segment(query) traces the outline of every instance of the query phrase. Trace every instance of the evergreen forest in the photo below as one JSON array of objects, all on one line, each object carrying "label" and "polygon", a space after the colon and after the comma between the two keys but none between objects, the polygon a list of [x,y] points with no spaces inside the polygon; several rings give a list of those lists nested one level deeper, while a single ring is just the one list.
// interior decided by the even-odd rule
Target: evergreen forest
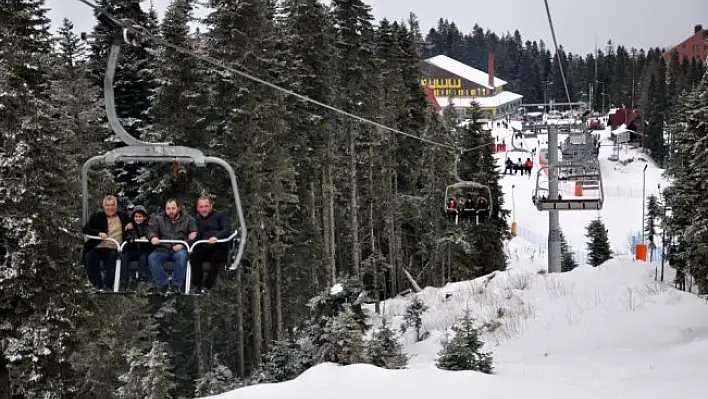
[{"label": "evergreen forest", "polygon": [[[94,29],[84,39],[68,19],[53,33],[43,0],[0,0],[0,314],[0,398],[143,398],[190,397],[215,394],[249,384],[290,380],[311,366],[328,360],[342,364],[368,362],[390,368],[401,368],[406,359],[385,351],[398,350],[385,328],[374,335],[377,347],[363,340],[369,327],[361,306],[411,290],[475,278],[507,267],[505,244],[511,236],[490,134],[474,119],[463,125],[429,107],[421,87],[420,60],[441,53],[485,71],[488,52],[496,53],[496,74],[509,82],[508,90],[523,94],[525,103],[565,98],[558,74],[561,67],[567,72],[573,100],[587,101],[591,85],[595,110],[633,105],[644,110],[649,122],[646,149],[657,162],[672,166],[672,174],[689,183],[678,193],[672,221],[692,249],[686,253],[687,271],[706,282],[705,218],[696,217],[693,205],[706,196],[689,188],[704,182],[705,161],[685,166],[705,140],[708,105],[705,65],[662,61],[663,49],[630,49],[610,43],[596,54],[576,55],[560,51],[561,66],[542,40],[523,39],[520,32],[498,34],[477,26],[467,34],[445,19],[425,33],[413,14],[407,21],[374,20],[371,7],[361,0],[333,0],[329,6],[318,0],[205,0],[211,11],[201,22],[207,29],[192,30],[196,0],[172,0],[162,20],[140,0],[98,0],[111,15],[129,20],[166,41],[325,104],[410,135],[399,134],[312,104],[150,40],[124,45],[115,78],[116,109],[125,130],[141,140],[193,147],[228,161],[236,169],[248,230],[245,257],[236,271],[223,271],[209,296],[148,297],[92,294],[80,262],[82,241],[79,170],[88,158],[121,146],[109,126],[103,104],[103,82],[114,25],[107,18],[96,18]],[[140,204],[158,213],[167,198],[178,197],[192,215],[197,197],[209,194],[236,226],[236,210],[224,171],[178,164],[132,164],[90,173],[91,208],[98,211],[104,194],[116,194],[121,209]],[[446,187],[454,182],[457,170],[461,178],[490,186],[494,206],[486,224],[449,225],[443,212]],[[664,124],[676,130],[670,143],[664,136]],[[457,148],[470,149],[458,158]]]}]

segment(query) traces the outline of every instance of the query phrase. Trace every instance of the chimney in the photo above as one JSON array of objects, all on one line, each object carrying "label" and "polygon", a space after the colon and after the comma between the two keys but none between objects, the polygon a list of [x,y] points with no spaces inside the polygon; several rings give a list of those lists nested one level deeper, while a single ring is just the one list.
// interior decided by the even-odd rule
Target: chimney
[{"label": "chimney", "polygon": [[488,86],[490,86],[494,91],[495,85],[494,83],[495,73],[494,53],[490,52],[488,58]]},{"label": "chimney", "polygon": [[703,30],[703,26],[700,24],[698,24],[694,26],[694,34],[697,33],[701,32]]}]

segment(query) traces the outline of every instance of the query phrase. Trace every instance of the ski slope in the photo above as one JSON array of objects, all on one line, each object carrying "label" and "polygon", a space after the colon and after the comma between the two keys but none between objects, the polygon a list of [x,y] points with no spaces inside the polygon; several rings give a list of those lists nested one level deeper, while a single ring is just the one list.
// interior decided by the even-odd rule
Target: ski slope
[{"label": "ski slope", "polygon": [[[509,243],[510,269],[470,281],[454,283],[441,288],[427,288],[417,295],[430,307],[423,317],[424,327],[432,335],[423,342],[414,343],[412,332],[400,336],[411,359],[407,370],[385,370],[367,365],[340,366],[324,364],[312,368],[293,381],[247,387],[213,397],[233,399],[285,398],[292,399],[349,399],[397,397],[411,399],[455,397],[547,399],[618,398],[664,399],[678,394],[683,399],[704,399],[708,389],[708,304],[697,296],[675,290],[669,285],[654,281],[655,264],[633,261],[629,251],[629,237],[641,229],[642,203],[641,193],[643,161],[636,160],[642,155],[632,150],[621,153],[621,159],[636,158],[625,167],[607,160],[612,148],[603,146],[600,154],[603,177],[608,194],[602,211],[561,212],[561,226],[570,244],[582,253],[585,241],[585,226],[600,214],[608,228],[611,245],[618,256],[597,268],[582,266],[568,273],[550,275],[537,272],[547,268],[545,243],[548,215],[536,210],[531,201],[531,193],[535,185],[535,169],[530,180],[527,176],[507,176],[502,179],[507,209],[512,207],[512,184],[516,220],[522,233]],[[494,358],[495,375],[472,372],[449,372],[435,369],[434,362],[445,333],[468,308],[480,324],[490,326],[482,337]],[[394,327],[399,326],[410,299],[398,297],[384,302],[383,313]],[[647,195],[658,191],[657,184],[665,185],[660,170],[650,163],[646,171]],[[496,128],[494,134],[504,138],[508,132]],[[535,147],[535,141],[525,143],[526,149]],[[507,154],[498,154],[499,163],[503,162]],[[381,322],[375,315],[375,325]]]}]

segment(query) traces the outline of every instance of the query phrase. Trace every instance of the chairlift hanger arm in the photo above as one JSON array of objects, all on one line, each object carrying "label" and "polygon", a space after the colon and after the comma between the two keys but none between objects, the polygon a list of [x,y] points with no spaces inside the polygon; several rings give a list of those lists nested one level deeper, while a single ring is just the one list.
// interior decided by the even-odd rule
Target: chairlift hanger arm
[{"label": "chairlift hanger arm", "polygon": [[134,146],[139,145],[166,146],[169,143],[152,143],[143,141],[136,138],[126,131],[121,124],[117,114],[115,101],[114,84],[114,79],[122,44],[124,40],[129,41],[127,34],[127,30],[124,29],[122,34],[114,33],[104,79],[104,98],[105,108],[109,124],[112,130],[121,141],[128,145]]}]

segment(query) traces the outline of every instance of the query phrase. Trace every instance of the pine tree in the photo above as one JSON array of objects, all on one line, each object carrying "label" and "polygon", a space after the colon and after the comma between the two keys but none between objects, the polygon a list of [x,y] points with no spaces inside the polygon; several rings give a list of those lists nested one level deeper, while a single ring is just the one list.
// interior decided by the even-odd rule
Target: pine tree
[{"label": "pine tree", "polygon": [[608,237],[608,232],[600,217],[590,222],[590,223],[586,228],[586,237],[590,240],[587,242],[588,258],[588,263],[593,266],[596,267],[608,260],[612,258],[612,254]]},{"label": "pine tree", "polygon": [[652,249],[656,248],[656,244],[655,242],[657,234],[657,223],[660,219],[662,215],[661,206],[658,200],[657,196],[652,194],[648,197],[647,201],[646,210],[645,228],[644,229],[646,238],[649,242],[649,247]]},{"label": "pine tree", "polygon": [[213,360],[213,365],[210,371],[195,381],[195,390],[194,394],[198,397],[217,395],[236,389],[243,386],[236,378],[231,370],[226,366],[223,363],[216,355]]},{"label": "pine tree", "polygon": [[426,338],[428,334],[423,329],[422,315],[429,307],[417,297],[419,296],[414,296],[413,299],[407,308],[404,317],[404,322],[401,326],[401,330],[404,334],[408,327],[412,327],[415,332],[416,342],[419,342]]},{"label": "pine tree", "polygon": [[561,271],[566,272],[570,271],[579,266],[578,265],[574,258],[573,254],[570,249],[570,247],[563,233],[561,231],[560,235],[561,239]]},{"label": "pine tree", "polygon": [[116,396],[121,399],[135,399],[142,398],[157,399],[170,397],[176,386],[171,370],[171,365],[166,343],[159,341],[154,341],[149,352],[145,353],[136,348],[131,348],[125,356],[129,367],[129,371],[118,378],[122,385],[116,392]]},{"label": "pine tree", "polygon": [[366,346],[364,342],[363,334],[361,330],[356,316],[350,305],[345,305],[341,313],[327,321],[324,330],[323,343],[320,347],[320,361],[329,362],[333,362],[342,365],[347,365],[366,362]]},{"label": "pine tree", "polygon": [[[293,157],[299,159],[297,182],[299,202],[294,218],[301,224],[296,236],[291,237],[292,248],[297,258],[287,270],[289,277],[283,290],[303,294],[291,298],[293,312],[300,310],[310,297],[310,293],[319,291],[324,282],[322,277],[335,274],[335,232],[331,227],[334,223],[334,206],[328,207],[334,200],[334,170],[336,153],[333,126],[334,116],[315,105],[287,97],[288,149]],[[287,53],[285,86],[314,99],[330,105],[334,100],[335,58],[333,24],[324,4],[317,0],[285,0],[283,4],[283,16],[279,26],[282,31],[282,41]],[[306,284],[311,285],[311,289],[307,291],[293,287],[301,287]],[[306,270],[297,266],[305,262],[311,266]]]},{"label": "pine tree", "polygon": [[308,353],[297,342],[289,341],[275,341],[268,352],[264,356],[263,362],[261,366],[254,374],[256,381],[260,383],[282,382],[291,380],[296,378],[314,364]]},{"label": "pine tree", "polygon": [[[506,220],[509,211],[504,208],[503,194],[499,181],[499,174],[491,146],[494,141],[489,131],[483,131],[478,122],[481,112],[479,107],[472,107],[472,121],[461,124],[457,130],[460,146],[464,148],[471,149],[460,156],[458,166],[459,178],[465,181],[472,181],[489,187],[491,192],[490,207],[489,215],[482,224],[464,223],[449,232],[448,241],[456,243],[455,253],[456,263],[459,270],[453,281],[478,277],[497,270],[506,270],[506,255],[504,251],[504,241],[511,238],[509,225]],[[488,196],[486,190],[481,190],[472,194],[473,202],[480,196]]]},{"label": "pine tree", "polygon": [[[706,73],[692,94],[687,96],[685,104],[686,108],[682,124],[686,133],[696,139],[692,146],[683,150],[690,154],[688,163],[683,165],[687,170],[682,173],[689,181],[680,178],[675,181],[674,186],[684,192],[695,186],[695,191],[678,199],[681,206],[677,208],[672,207],[672,213],[682,212],[677,217],[690,221],[689,226],[682,232],[681,237],[685,242],[685,252],[682,256],[687,260],[688,271],[694,279],[701,293],[708,293],[708,266],[705,261],[708,254],[708,221],[702,218],[708,214],[708,209],[702,204],[706,204],[705,183],[708,173],[708,127],[708,73]],[[679,187],[682,183],[686,186]]]},{"label": "pine tree", "polygon": [[452,327],[455,336],[450,340],[443,343],[443,347],[436,362],[437,367],[444,370],[467,370],[478,371],[484,373],[491,374],[493,370],[491,353],[480,352],[484,344],[479,337],[479,331],[474,327],[472,318],[468,310],[463,317],[459,320],[459,324]]},{"label": "pine tree", "polygon": [[387,369],[400,369],[406,367],[408,360],[407,356],[402,351],[402,346],[396,337],[394,332],[389,327],[384,318],[381,328],[374,332],[372,338],[369,342],[367,349],[367,357],[373,365]]},{"label": "pine tree", "polygon": [[[77,190],[77,139],[64,129],[53,130],[54,116],[57,110],[51,100],[51,67],[55,62],[46,10],[42,0],[22,0],[4,3],[0,16],[0,85],[3,94],[0,100],[0,246],[4,255],[0,259],[0,311],[3,315],[3,322],[0,326],[0,397],[55,398],[70,396],[74,390],[72,384],[75,380],[68,355],[76,349],[76,331],[87,317],[86,290],[81,287],[82,279],[74,265],[77,255],[73,250],[79,243],[79,237],[73,232],[76,218],[74,203]],[[50,218],[41,210],[52,210]]]}]

